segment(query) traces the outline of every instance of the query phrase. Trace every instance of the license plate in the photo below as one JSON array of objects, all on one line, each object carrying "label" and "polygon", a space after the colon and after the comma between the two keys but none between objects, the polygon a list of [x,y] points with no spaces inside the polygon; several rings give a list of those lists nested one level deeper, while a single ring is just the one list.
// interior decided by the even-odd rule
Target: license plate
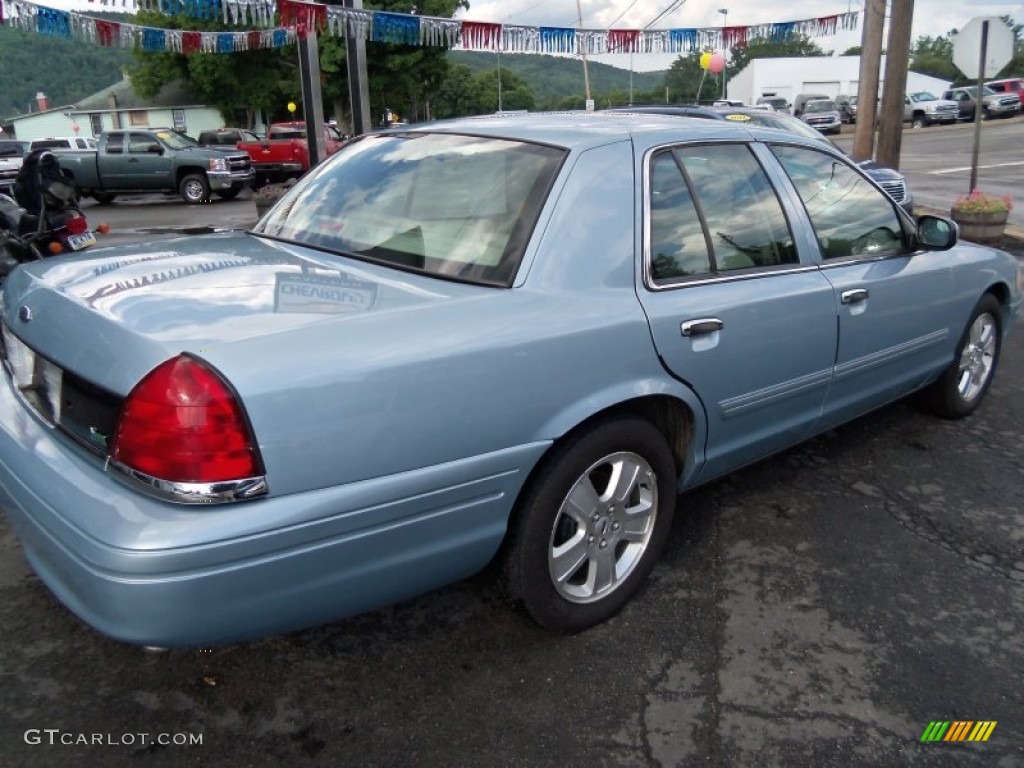
[{"label": "license plate", "polygon": [[97,241],[95,235],[89,230],[81,234],[67,236],[67,246],[74,251],[80,250],[95,244]]}]

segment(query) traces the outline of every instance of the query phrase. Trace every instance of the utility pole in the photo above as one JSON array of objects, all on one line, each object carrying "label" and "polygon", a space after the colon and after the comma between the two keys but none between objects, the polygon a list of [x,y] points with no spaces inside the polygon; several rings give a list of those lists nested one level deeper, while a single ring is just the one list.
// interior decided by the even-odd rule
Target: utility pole
[{"label": "utility pole", "polygon": [[727,92],[726,86],[727,76],[727,69],[726,60],[727,54],[726,49],[724,32],[727,26],[727,19],[728,9],[722,8],[717,11],[718,13],[723,15],[723,29],[722,54],[723,58],[722,81],[722,87],[721,98],[726,100]]},{"label": "utility pole", "polygon": [[298,37],[298,47],[300,78],[303,97],[304,115],[309,156],[310,168],[326,158],[326,148],[321,90],[317,32],[313,24],[306,32]]},{"label": "utility pole", "polygon": [[[588,61],[585,49],[582,53],[582,58],[585,83],[585,96],[588,110],[592,105],[588,66]],[[581,0],[577,0],[578,20],[579,29],[582,30],[582,19]]]},{"label": "utility pole", "polygon": [[879,163],[895,169],[899,168],[907,74],[909,59],[914,0],[893,0],[888,40],[882,106],[882,111],[877,150],[875,160]]},{"label": "utility pole", "polygon": [[[367,133],[371,130],[371,119],[369,105],[365,42],[362,38],[354,37],[346,37],[346,59],[353,135],[359,135]],[[342,0],[342,6],[360,11],[363,7],[363,0]]]},{"label": "utility pole", "polygon": [[866,0],[858,90],[857,117],[852,155],[857,160],[871,160],[874,152],[874,137],[878,104],[880,64],[882,45],[885,9],[885,0]]}]

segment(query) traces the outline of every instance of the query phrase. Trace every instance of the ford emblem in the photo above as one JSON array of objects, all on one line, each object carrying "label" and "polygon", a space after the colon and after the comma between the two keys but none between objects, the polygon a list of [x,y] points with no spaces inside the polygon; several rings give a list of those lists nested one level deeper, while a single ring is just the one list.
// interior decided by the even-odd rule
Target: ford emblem
[{"label": "ford emblem", "polygon": [[31,310],[26,304],[20,307],[18,316],[21,321],[25,323],[32,321],[32,314]]}]

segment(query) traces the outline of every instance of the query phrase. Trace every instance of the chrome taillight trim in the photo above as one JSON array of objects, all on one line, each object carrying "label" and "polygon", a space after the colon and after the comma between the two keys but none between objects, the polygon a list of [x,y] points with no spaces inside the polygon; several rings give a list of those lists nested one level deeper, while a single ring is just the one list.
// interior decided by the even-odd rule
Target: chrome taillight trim
[{"label": "chrome taillight trim", "polygon": [[139,471],[113,459],[108,459],[106,464],[109,469],[114,470],[110,474],[128,485],[162,499],[180,504],[227,503],[248,500],[266,495],[269,490],[265,475],[234,480],[209,483],[194,483],[166,481]]}]

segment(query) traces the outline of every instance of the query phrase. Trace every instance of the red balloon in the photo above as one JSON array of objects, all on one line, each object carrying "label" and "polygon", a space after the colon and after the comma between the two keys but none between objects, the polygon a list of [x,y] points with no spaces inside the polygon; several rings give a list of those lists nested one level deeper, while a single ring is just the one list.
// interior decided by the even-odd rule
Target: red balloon
[{"label": "red balloon", "polygon": [[718,74],[724,70],[726,62],[724,55],[721,53],[714,53],[709,60],[708,67],[709,71],[714,74]]}]

